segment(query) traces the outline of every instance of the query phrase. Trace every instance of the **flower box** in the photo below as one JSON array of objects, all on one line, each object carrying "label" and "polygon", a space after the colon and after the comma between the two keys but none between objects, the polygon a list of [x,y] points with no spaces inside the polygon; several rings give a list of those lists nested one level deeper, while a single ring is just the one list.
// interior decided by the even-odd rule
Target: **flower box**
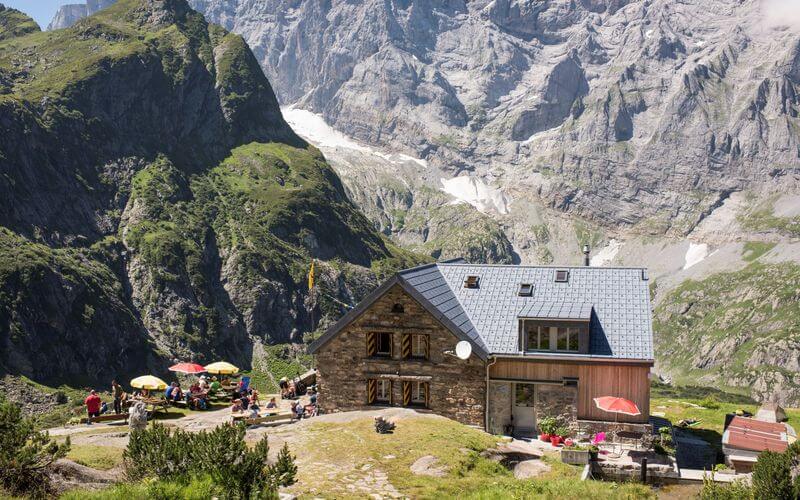
[{"label": "flower box", "polygon": [[582,465],[590,463],[590,451],[586,450],[570,449],[565,448],[560,450],[561,458],[561,462],[569,464]]}]

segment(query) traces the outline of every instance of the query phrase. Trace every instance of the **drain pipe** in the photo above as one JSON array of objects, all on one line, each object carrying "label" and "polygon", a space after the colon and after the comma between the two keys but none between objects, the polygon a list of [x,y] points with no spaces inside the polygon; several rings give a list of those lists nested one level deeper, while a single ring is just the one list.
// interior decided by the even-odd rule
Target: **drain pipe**
[{"label": "drain pipe", "polygon": [[486,364],[486,387],[485,392],[486,394],[485,401],[486,399],[484,412],[485,416],[485,422],[484,428],[485,432],[489,433],[489,427],[488,429],[489,421],[489,397],[490,377],[489,373],[490,371],[490,367],[496,363],[498,358],[492,356],[492,361]]}]

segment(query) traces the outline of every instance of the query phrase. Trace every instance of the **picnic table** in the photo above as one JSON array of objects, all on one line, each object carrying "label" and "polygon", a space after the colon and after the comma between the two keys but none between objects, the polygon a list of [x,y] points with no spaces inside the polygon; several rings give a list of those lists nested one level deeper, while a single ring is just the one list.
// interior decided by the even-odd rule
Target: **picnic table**
[{"label": "picnic table", "polygon": [[159,411],[163,410],[166,413],[170,404],[171,403],[165,399],[167,398],[155,398],[151,397],[145,398],[140,397],[138,398],[133,398],[126,401],[126,407],[130,407],[137,402],[142,402],[146,405],[148,414],[152,415]]}]

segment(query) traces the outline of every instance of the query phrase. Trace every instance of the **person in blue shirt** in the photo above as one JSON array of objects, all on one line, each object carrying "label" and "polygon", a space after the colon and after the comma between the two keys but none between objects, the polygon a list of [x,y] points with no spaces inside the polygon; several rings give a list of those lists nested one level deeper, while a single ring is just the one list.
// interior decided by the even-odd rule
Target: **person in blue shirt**
[{"label": "person in blue shirt", "polygon": [[170,402],[173,398],[173,393],[174,393],[177,386],[176,382],[172,382],[167,388],[165,392],[165,398]]}]

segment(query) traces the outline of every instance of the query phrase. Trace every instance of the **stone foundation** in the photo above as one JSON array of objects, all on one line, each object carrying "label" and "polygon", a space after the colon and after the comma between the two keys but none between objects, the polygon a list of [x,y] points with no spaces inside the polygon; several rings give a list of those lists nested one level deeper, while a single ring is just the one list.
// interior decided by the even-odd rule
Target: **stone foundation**
[{"label": "stone foundation", "polygon": [[[579,432],[591,435],[597,434],[599,432],[604,432],[608,434],[615,430],[619,432],[632,433],[652,433],[653,429],[651,424],[626,423],[622,422],[617,423],[610,421],[577,420],[576,425]],[[625,442],[625,438],[621,438],[619,442]]]},{"label": "stone foundation", "polygon": [[512,384],[503,382],[491,382],[489,388],[489,432],[498,435],[502,435],[506,433],[506,427],[511,423],[512,409]]}]

